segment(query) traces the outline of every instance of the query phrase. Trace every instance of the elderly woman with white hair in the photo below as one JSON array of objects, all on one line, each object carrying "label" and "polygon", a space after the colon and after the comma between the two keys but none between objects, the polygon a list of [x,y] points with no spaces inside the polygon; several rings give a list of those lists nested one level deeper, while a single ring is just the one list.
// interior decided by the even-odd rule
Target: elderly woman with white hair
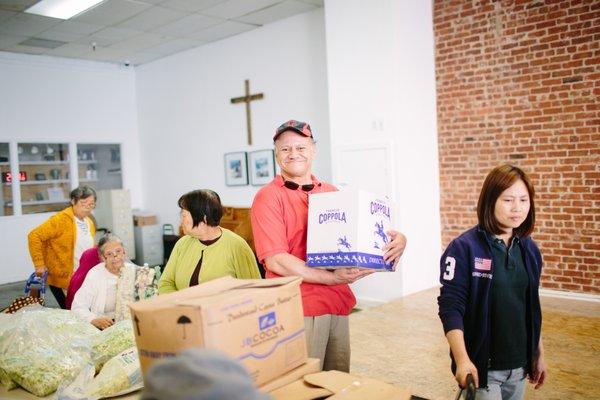
[{"label": "elderly woman with white hair", "polygon": [[91,269],[88,273],[82,285],[75,295],[72,305],[71,310],[81,318],[89,322],[101,330],[108,328],[116,321],[126,318],[128,314],[121,311],[127,305],[122,302],[133,300],[136,266],[126,260],[126,252],[120,238],[113,234],[108,234],[99,240],[98,247],[102,262]]}]

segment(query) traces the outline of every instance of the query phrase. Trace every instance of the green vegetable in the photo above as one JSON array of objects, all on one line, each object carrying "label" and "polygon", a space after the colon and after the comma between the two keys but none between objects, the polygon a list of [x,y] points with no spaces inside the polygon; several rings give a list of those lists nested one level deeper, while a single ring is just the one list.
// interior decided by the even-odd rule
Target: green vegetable
[{"label": "green vegetable", "polygon": [[11,390],[17,387],[17,385],[4,370],[0,368],[0,384],[2,384],[7,390]]},{"label": "green vegetable", "polygon": [[[38,306],[29,306],[14,314],[0,317],[0,382],[9,389],[18,385],[38,396],[45,396],[57,390],[59,384],[73,380],[88,365],[94,365],[98,372],[102,365],[112,358],[135,345],[132,323],[128,320],[119,322],[104,331],[99,331],[89,323],[80,319],[70,311],[46,308]],[[104,392],[106,386],[112,386],[114,391],[121,387],[126,388],[131,387],[131,381],[125,387],[125,379],[122,374],[117,373],[112,381],[107,375],[107,371],[98,382],[99,392]],[[137,369],[139,375],[139,359]]]},{"label": "green vegetable", "polygon": [[94,379],[88,390],[90,397],[101,397],[114,396],[124,390],[137,386],[141,387],[142,382],[140,364],[137,349],[133,347],[122,352],[108,361],[106,363],[98,375]]},{"label": "green vegetable", "polygon": [[82,366],[90,362],[90,349],[93,340],[99,332],[87,322],[82,321],[69,311],[45,308],[37,306],[30,306],[25,308],[6,319],[2,318],[2,328],[0,328],[0,368],[3,372],[3,384],[10,386],[18,384],[37,396],[44,396],[56,390],[60,382],[78,373]]},{"label": "green vegetable", "polygon": [[23,354],[13,354],[7,357],[3,358],[1,367],[6,371],[11,379],[28,391],[38,396],[43,397],[55,391],[63,380],[70,379],[78,373],[88,361],[87,357],[74,351],[70,351],[64,348],[60,350],[54,349],[47,346],[35,346]]},{"label": "green vegetable", "polygon": [[92,358],[96,367],[96,371],[99,371],[105,363],[113,357],[125,350],[135,345],[135,338],[133,332],[133,328],[131,320],[124,320],[117,323],[103,331],[97,336],[92,348]]}]

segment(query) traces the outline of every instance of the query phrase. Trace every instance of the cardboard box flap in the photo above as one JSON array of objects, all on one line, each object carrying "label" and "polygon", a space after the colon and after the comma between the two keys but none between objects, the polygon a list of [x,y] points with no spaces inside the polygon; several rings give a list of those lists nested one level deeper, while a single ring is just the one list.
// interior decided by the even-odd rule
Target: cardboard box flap
[{"label": "cardboard box flap", "polygon": [[175,303],[179,305],[197,307],[208,306],[223,301],[224,298],[231,298],[248,295],[248,291],[256,291],[257,295],[264,293],[264,289],[279,288],[286,285],[293,284],[300,285],[302,278],[293,276],[291,277],[284,277],[271,279],[235,280],[244,282],[246,284],[234,286],[222,291],[216,291],[212,292],[208,295],[196,296],[178,300]]},{"label": "cardboard box flap", "polygon": [[333,394],[333,392],[323,388],[311,385],[302,379],[299,379],[287,385],[274,390],[269,393],[274,400],[311,400],[324,398]]},{"label": "cardboard box flap", "polygon": [[300,366],[261,386],[258,388],[263,392],[271,392],[275,390],[290,384],[296,381],[301,379],[304,375],[314,373],[320,371],[320,360],[316,358],[308,358],[306,362]]},{"label": "cardboard box flap", "polygon": [[326,371],[314,374],[305,375],[304,380],[311,385],[324,388],[334,393],[336,393],[328,399],[363,400],[361,399],[380,400],[409,400],[411,396],[409,391],[386,383],[375,379],[357,377],[343,372],[332,370],[334,371]]},{"label": "cardboard box flap", "polygon": [[375,379],[357,377],[340,371],[326,371],[307,375],[302,378],[292,383],[269,392],[274,400],[310,400],[319,399],[325,397],[329,400],[410,400],[411,396],[409,391],[383,382]]},{"label": "cardboard box flap", "polygon": [[282,286],[291,282],[297,281],[301,282],[302,278],[298,276],[286,276],[288,277],[283,277],[268,279],[260,279],[246,280],[251,283],[243,288],[260,288],[271,287]]},{"label": "cardboard box flap", "polygon": [[165,294],[149,299],[129,304],[131,309],[139,311],[149,309],[159,309],[168,308],[175,304],[184,304],[187,300],[194,299],[201,297],[208,297],[229,290],[245,286],[252,285],[253,280],[236,279],[230,276],[220,278],[216,279],[172,293]]}]

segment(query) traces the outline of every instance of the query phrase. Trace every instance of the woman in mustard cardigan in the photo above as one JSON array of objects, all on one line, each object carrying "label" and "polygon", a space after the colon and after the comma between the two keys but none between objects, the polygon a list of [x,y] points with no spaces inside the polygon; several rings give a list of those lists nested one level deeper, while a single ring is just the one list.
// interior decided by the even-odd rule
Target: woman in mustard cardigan
[{"label": "woman in mustard cardigan", "polygon": [[48,270],[48,284],[60,307],[65,309],[65,293],[74,270],[78,269],[79,259],[84,251],[94,246],[95,227],[90,215],[95,206],[96,200],[96,193],[91,187],[83,186],[70,191],[71,205],[53,216],[30,232],[28,236],[29,250],[37,275],[41,275]]}]

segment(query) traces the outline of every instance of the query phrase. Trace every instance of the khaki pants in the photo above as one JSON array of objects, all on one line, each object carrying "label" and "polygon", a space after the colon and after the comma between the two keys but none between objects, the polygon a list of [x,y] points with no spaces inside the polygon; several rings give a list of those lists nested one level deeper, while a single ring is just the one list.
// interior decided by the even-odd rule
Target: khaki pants
[{"label": "khaki pants", "polygon": [[314,317],[304,317],[308,352],[308,357],[320,359],[322,370],[337,370],[349,373],[350,361],[349,325],[348,316],[341,316],[328,314]]}]

